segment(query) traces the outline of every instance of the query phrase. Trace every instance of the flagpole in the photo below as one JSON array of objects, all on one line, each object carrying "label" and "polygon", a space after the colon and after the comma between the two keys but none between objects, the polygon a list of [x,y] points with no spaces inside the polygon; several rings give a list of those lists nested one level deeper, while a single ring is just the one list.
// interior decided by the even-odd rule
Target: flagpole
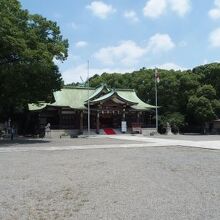
[{"label": "flagpole", "polygon": [[87,77],[88,85],[88,107],[87,105],[88,111],[88,136],[90,136],[90,100],[89,99],[90,95],[89,90],[90,92],[89,87],[90,87],[89,78],[89,60],[88,61],[88,67],[87,72],[88,70],[87,75],[88,73]]},{"label": "flagpole", "polygon": [[156,131],[158,134],[158,98],[157,83],[157,76],[158,72],[157,74],[157,68],[155,68],[155,99],[156,113]]}]

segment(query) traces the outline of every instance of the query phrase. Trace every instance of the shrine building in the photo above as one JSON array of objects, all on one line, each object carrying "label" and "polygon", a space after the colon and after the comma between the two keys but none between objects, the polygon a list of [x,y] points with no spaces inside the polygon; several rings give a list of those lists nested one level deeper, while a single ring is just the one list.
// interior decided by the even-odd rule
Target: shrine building
[{"label": "shrine building", "polygon": [[76,134],[85,134],[88,129],[88,111],[90,115],[90,124],[91,132],[101,134],[108,129],[114,129],[115,131],[122,132],[122,121],[126,127],[126,132],[134,132],[141,128],[155,128],[155,120],[153,120],[155,113],[155,107],[146,103],[139,99],[135,91],[130,89],[114,89],[108,88],[105,84],[97,88],[80,87],[66,86],[59,91],[54,92],[55,103],[48,103],[40,102],[36,104],[28,104],[29,114],[29,124],[33,125],[32,129],[36,133],[40,133],[47,123],[50,123],[51,131],[57,131],[64,130]]}]

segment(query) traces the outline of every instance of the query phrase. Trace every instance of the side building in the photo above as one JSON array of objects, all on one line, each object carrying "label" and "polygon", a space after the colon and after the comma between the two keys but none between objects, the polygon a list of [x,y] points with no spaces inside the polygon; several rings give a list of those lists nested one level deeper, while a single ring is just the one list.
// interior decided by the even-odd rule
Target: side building
[{"label": "side building", "polygon": [[50,127],[53,132],[58,132],[67,131],[71,134],[86,134],[88,127],[88,111],[90,115],[90,124],[91,132],[99,134],[103,132],[106,129],[115,129],[121,131],[122,120],[124,123],[128,132],[135,132],[135,128],[155,128],[155,120],[153,120],[155,113],[155,106],[150,105],[140,100],[134,90],[126,89],[110,89],[105,85],[95,88],[65,86],[61,91],[54,92],[55,103],[44,103],[42,102],[28,105],[29,113],[29,126],[33,133],[38,134],[43,132],[46,124],[50,123]]}]

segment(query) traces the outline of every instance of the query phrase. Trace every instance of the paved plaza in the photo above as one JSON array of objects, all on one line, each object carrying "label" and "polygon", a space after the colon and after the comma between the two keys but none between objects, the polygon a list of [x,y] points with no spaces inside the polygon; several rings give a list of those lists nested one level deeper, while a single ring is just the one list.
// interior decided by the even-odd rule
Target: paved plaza
[{"label": "paved plaza", "polygon": [[170,219],[209,219],[220,219],[220,149],[220,136],[170,136],[145,137],[139,136],[118,135],[109,137],[103,136],[85,138],[48,140],[42,139],[18,139],[13,142],[0,140],[0,220],[23,219],[45,220],[60,219],[93,219]]}]

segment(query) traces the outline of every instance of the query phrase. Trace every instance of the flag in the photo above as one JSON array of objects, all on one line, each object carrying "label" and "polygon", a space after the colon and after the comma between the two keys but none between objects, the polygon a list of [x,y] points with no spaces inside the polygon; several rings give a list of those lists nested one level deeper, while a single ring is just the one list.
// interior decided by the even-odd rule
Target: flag
[{"label": "flag", "polygon": [[160,77],[158,71],[158,69],[155,69],[155,79],[158,84],[160,81]]}]

